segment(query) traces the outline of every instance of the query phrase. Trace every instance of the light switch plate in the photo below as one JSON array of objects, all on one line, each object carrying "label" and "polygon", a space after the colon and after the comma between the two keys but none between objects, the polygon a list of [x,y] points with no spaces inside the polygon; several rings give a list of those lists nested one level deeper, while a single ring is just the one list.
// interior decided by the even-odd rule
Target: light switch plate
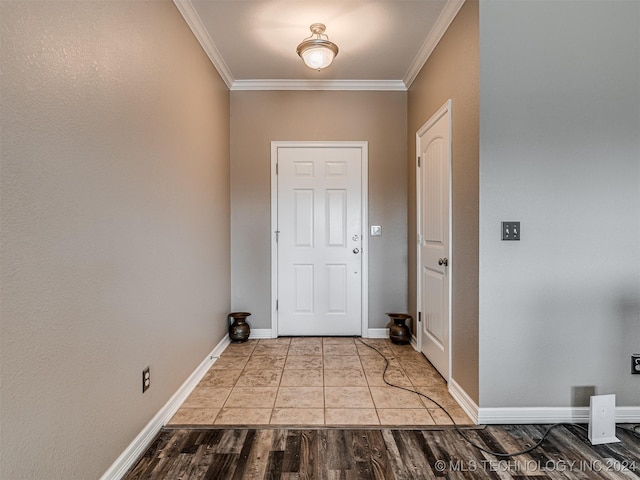
[{"label": "light switch plate", "polygon": [[378,225],[371,225],[370,230],[371,237],[372,236],[381,236],[382,231],[382,227]]},{"label": "light switch plate", "polygon": [[502,221],[502,240],[520,240],[520,221]]}]

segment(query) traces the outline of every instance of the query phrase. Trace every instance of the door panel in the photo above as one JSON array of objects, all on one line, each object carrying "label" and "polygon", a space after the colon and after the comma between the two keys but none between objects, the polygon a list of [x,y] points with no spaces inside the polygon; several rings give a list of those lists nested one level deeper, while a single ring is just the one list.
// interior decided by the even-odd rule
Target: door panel
[{"label": "door panel", "polygon": [[422,313],[422,322],[420,330],[421,350],[447,381],[450,373],[450,272],[449,268],[450,254],[450,208],[450,194],[451,144],[450,127],[451,123],[450,106],[449,101],[418,133],[417,150],[421,160],[418,177],[418,217],[419,239],[418,255],[419,287],[419,309]]},{"label": "door panel", "polygon": [[362,331],[362,208],[361,201],[362,149],[349,147],[279,147],[277,151],[278,172],[277,185],[277,265],[278,335],[360,335]]},{"label": "door panel", "polygon": [[346,286],[347,276],[347,264],[337,265],[326,265],[327,270],[326,274],[328,298],[327,307],[327,312],[333,314],[346,314],[347,300],[346,296],[347,290]]},{"label": "door panel", "polygon": [[313,217],[314,205],[313,190],[310,189],[304,190],[297,189],[293,191],[294,201],[294,215],[295,243],[296,247],[313,247],[314,232]]},{"label": "door panel", "polygon": [[444,276],[442,273],[434,271],[425,267],[423,270],[423,293],[425,301],[424,303],[423,320],[424,324],[423,329],[424,334],[429,336],[429,342],[433,343],[436,348],[443,351],[444,347],[443,341],[446,339],[445,322],[442,321],[442,310],[443,308],[442,301],[444,294],[443,290]]},{"label": "door panel", "polygon": [[296,264],[298,265],[293,265],[295,290],[294,299],[294,311],[297,313],[313,313],[313,302],[314,298],[313,294],[314,290],[314,266],[312,265]]},{"label": "door panel", "polygon": [[326,228],[328,233],[328,245],[334,247],[346,247],[346,236],[347,198],[346,190],[327,190],[327,224]]}]

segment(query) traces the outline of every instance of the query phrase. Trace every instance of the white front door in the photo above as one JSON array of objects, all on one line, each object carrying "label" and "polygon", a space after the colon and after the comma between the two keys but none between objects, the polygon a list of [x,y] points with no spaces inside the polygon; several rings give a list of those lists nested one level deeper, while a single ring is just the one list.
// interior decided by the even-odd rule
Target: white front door
[{"label": "white front door", "polygon": [[363,155],[366,151],[362,147],[320,146],[277,146],[277,281],[277,335],[362,335],[363,227],[362,204]]},{"label": "white front door", "polygon": [[417,153],[420,157],[418,172],[418,268],[418,308],[421,313],[420,336],[421,350],[430,361],[448,382],[450,371],[450,181],[451,159],[451,101],[449,101],[417,132]]}]

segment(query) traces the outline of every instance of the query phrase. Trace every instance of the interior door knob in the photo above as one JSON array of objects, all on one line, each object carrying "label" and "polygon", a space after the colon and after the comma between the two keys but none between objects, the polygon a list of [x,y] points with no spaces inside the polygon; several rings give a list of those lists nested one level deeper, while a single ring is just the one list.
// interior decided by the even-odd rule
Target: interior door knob
[{"label": "interior door knob", "polygon": [[448,266],[448,258],[444,257],[446,258],[440,258],[438,261],[438,265],[443,266],[441,265]]},{"label": "interior door knob", "polygon": [[353,251],[354,254],[358,254],[360,250],[358,248],[354,248]]}]

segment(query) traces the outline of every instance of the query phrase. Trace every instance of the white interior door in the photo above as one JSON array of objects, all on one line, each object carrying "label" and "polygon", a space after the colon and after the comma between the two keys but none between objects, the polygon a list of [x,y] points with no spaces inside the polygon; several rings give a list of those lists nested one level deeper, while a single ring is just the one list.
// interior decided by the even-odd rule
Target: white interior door
[{"label": "white interior door", "polygon": [[421,350],[448,382],[450,371],[450,205],[451,135],[451,101],[449,101],[417,132],[417,151],[420,158],[418,173],[418,260],[419,264],[418,285],[419,310],[422,318],[420,329]]},{"label": "white interior door", "polygon": [[277,335],[362,335],[362,306],[363,244],[362,193],[361,189],[363,148],[296,146],[277,147]]}]

